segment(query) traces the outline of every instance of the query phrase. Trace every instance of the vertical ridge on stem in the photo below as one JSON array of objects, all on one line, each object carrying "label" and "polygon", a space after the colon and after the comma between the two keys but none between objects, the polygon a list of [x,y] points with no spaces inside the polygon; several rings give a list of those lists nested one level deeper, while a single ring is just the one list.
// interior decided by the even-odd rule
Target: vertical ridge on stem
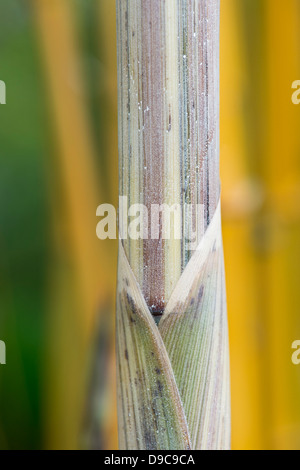
[{"label": "vertical ridge on stem", "polygon": [[[138,447],[159,448],[169,442],[185,443],[178,436],[168,437],[168,416],[161,420],[161,409],[165,410],[167,396],[179,396],[187,428],[186,432],[194,449],[215,449],[228,448],[230,439],[229,373],[228,366],[228,339],[220,214],[219,151],[219,0],[117,0],[118,34],[120,187],[120,195],[128,198],[128,214],[122,212],[121,217],[128,229],[127,239],[122,228],[122,256],[127,258],[132,274],[124,280],[120,258],[117,303],[117,333],[118,353],[120,438],[124,445],[126,435],[133,442],[139,437]],[[165,366],[163,375],[170,374],[173,380],[167,383],[164,397],[148,386],[150,393],[146,394],[142,384],[151,381],[153,365],[163,359]],[[145,323],[139,325],[136,320],[137,305],[141,305],[141,295],[149,314],[144,316]],[[146,337],[146,333],[159,342],[155,351]],[[124,350],[136,351],[130,365]],[[157,427],[158,417],[160,438],[154,439],[152,426]],[[154,355],[145,360],[146,342]],[[130,291],[137,294],[128,303],[126,294]],[[134,364],[131,375],[125,373]],[[155,325],[149,313],[157,320]],[[182,425],[175,422],[176,430]],[[142,410],[144,401],[147,413]]]}]

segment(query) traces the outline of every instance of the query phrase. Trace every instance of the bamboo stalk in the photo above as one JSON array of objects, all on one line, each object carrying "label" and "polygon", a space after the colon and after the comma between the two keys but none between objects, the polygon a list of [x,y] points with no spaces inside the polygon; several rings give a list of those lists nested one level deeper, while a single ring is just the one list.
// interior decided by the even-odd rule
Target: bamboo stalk
[{"label": "bamboo stalk", "polygon": [[[55,271],[51,272],[51,321],[49,325],[51,339],[49,349],[47,396],[47,405],[50,410],[47,417],[47,445],[51,448],[77,448],[80,437],[86,390],[85,371],[87,360],[87,346],[94,335],[96,317],[106,314],[113,276],[112,259],[108,255],[107,246],[97,240],[95,233],[96,220],[95,215],[99,201],[105,201],[101,185],[97,180],[95,146],[92,138],[86,103],[85,89],[77,45],[76,25],[70,0],[32,0],[39,36],[46,82],[49,93],[49,107],[56,141],[57,165],[54,172],[60,192],[60,197],[56,199],[56,194],[51,194],[53,206],[53,226],[56,256]],[[59,367],[56,357],[60,356]]]},{"label": "bamboo stalk", "polygon": [[[230,351],[231,361],[232,431],[232,449],[258,449],[265,448],[265,431],[261,424],[263,413],[261,394],[260,367],[261,369],[260,328],[261,314],[256,304],[256,297],[257,284],[260,280],[257,275],[255,254],[252,248],[253,232],[253,220],[262,203],[261,191],[257,191],[256,179],[249,173],[248,158],[253,160],[253,155],[248,155],[250,140],[258,146],[255,132],[247,142],[248,135],[250,107],[245,105],[245,98],[251,89],[251,103],[256,99],[257,87],[252,87],[253,79],[251,69],[256,76],[258,72],[256,68],[248,67],[248,59],[254,55],[246,51],[243,9],[245,9],[245,17],[249,23],[249,6],[254,5],[251,0],[246,8],[245,2],[238,0],[227,0],[221,7],[221,110],[220,118],[221,126],[222,155],[221,164],[223,231],[225,250],[228,307],[229,313]],[[253,43],[251,36],[254,28],[259,37],[258,41],[262,44],[263,40],[259,33],[257,22],[258,15],[254,14],[253,24],[249,27],[249,38],[254,52],[259,50]]]},{"label": "bamboo stalk", "polygon": [[[141,235],[132,240],[130,229],[127,237],[123,227],[132,219],[120,209],[120,236],[117,306],[117,333],[119,444],[121,449],[221,449],[230,447],[229,379],[228,342],[219,197],[219,0],[131,0],[127,1],[117,0],[118,55],[120,195],[128,197],[128,207],[141,203],[146,209],[140,219]],[[163,216],[152,223],[153,205],[160,206],[164,204],[176,207],[171,225],[171,237],[165,237]],[[192,233],[195,242],[192,250],[190,244]],[[187,204],[194,210],[186,210]]]},{"label": "bamboo stalk", "polygon": [[[89,120],[85,103],[84,87],[80,62],[76,48],[76,34],[74,22],[72,18],[72,4],[67,0],[54,0],[50,3],[45,0],[33,0],[37,24],[39,31],[49,93],[51,100],[51,109],[57,141],[57,149],[59,156],[59,167],[64,187],[64,193],[68,216],[68,233],[72,254],[78,267],[79,281],[83,302],[86,306],[82,321],[82,327],[85,335],[88,339],[94,326],[95,316],[100,304],[107,301],[108,269],[104,270],[95,260],[95,252],[104,266],[109,267],[107,251],[97,241],[94,230],[95,224],[95,212],[100,200],[105,200],[101,190],[101,185],[97,184],[95,165],[95,151],[89,127]],[[55,28],[56,34],[52,36]]]},{"label": "bamboo stalk", "polygon": [[286,99],[286,89],[290,88],[294,77],[298,77],[300,73],[299,40],[299,20],[300,4],[299,0],[290,0],[284,9],[279,0],[272,1],[266,0],[265,40],[267,45],[268,55],[264,57],[267,67],[266,72],[267,94],[264,95],[267,121],[263,163],[261,171],[266,187],[267,201],[263,215],[269,224],[265,224],[268,243],[262,253],[263,274],[266,280],[264,294],[266,298],[266,326],[268,346],[265,355],[265,378],[269,379],[264,385],[269,402],[269,410],[271,417],[267,422],[268,426],[264,430],[268,437],[267,448],[280,450],[289,449],[299,449],[300,438],[299,371],[294,367],[288,367],[282,352],[290,346],[299,331],[299,310],[299,244],[300,222],[299,199],[300,187],[299,138],[299,106],[295,106],[291,101]]}]

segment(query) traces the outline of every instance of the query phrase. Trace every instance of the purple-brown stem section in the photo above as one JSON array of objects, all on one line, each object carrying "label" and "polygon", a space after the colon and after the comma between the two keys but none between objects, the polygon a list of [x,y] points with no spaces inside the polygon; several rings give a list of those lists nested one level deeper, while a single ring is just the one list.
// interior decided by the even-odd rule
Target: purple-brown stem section
[{"label": "purple-brown stem section", "polygon": [[[164,134],[162,130],[164,126],[164,76],[165,72],[164,57],[164,44],[165,40],[163,35],[164,29],[164,1],[158,0],[143,0],[142,5],[142,63],[143,104],[149,111],[145,113],[144,124],[144,203],[150,215],[151,211],[151,204],[163,204],[164,186]],[[143,251],[144,266],[143,291],[146,302],[154,315],[164,310],[164,259],[162,233],[162,225],[160,219],[159,239],[152,239],[144,240]]]}]

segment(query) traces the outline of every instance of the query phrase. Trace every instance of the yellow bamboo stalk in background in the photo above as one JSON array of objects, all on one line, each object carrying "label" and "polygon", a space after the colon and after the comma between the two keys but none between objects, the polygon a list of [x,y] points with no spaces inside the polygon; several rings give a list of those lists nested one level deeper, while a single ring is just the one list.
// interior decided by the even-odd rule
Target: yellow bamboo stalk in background
[{"label": "yellow bamboo stalk in background", "polygon": [[[266,449],[270,448],[270,431],[272,420],[272,413],[270,397],[269,335],[270,327],[268,315],[268,295],[267,290],[268,276],[266,270],[266,264],[268,247],[267,202],[267,190],[264,180],[265,176],[266,148],[267,111],[266,90],[268,86],[267,75],[267,50],[265,46],[266,22],[266,15],[265,4],[259,0],[236,2],[242,25],[241,30],[246,71],[244,80],[245,84],[243,92],[246,145],[245,160],[250,187],[249,200],[253,206],[253,210],[246,214],[248,224],[247,243],[248,263],[242,268],[244,273],[250,280],[244,299],[240,299],[240,315],[245,305],[249,307],[245,320],[248,324],[248,330],[240,331],[240,340],[244,340],[246,352],[252,353],[253,362],[249,354],[252,374],[245,377],[249,390],[242,396],[251,411],[250,422],[246,421],[246,431],[236,430],[247,439],[246,443],[241,441],[238,448],[249,448]],[[243,382],[239,379],[236,384],[239,388]]]},{"label": "yellow bamboo stalk in background", "polygon": [[107,141],[108,145],[108,152],[105,156],[109,171],[109,177],[110,199],[116,208],[117,204],[118,194],[118,139],[117,116],[117,62],[116,58],[117,54],[116,33],[115,27],[116,23],[116,12],[115,3],[110,0],[98,0],[99,20],[99,41],[101,44],[101,59],[105,72],[104,84],[105,92],[108,98],[107,115],[106,127],[108,131]]},{"label": "yellow bamboo stalk in background", "polygon": [[221,170],[224,244],[227,287],[230,342],[232,409],[232,449],[244,449],[263,448],[264,436],[262,425],[262,411],[260,377],[260,341],[258,336],[260,319],[257,311],[254,293],[256,289],[255,260],[252,245],[252,218],[262,206],[262,195],[256,180],[250,175],[247,165],[247,123],[245,119],[245,93],[249,88],[247,69],[247,56],[245,44],[240,0],[229,0],[221,3],[221,113],[220,117],[221,127]]},{"label": "yellow bamboo stalk in background", "polygon": [[[298,33],[299,29],[299,0],[289,0],[284,6],[281,1],[257,0],[241,2],[237,0],[223,5],[223,34],[229,38],[236,30],[236,37],[232,36],[227,51],[222,51],[224,86],[221,120],[222,140],[222,162],[227,164],[222,166],[223,191],[225,256],[227,264],[228,294],[232,365],[233,425],[233,448],[257,449],[299,448],[299,408],[298,403],[299,385],[299,372],[291,361],[291,343],[297,336],[299,294],[297,281],[299,274],[297,259],[299,228],[299,211],[297,202],[299,191],[299,165],[298,108],[291,103],[291,84],[299,75]],[[228,117],[233,116],[239,119],[243,114],[244,118],[243,129]],[[239,47],[240,55],[233,58],[232,67],[228,66],[228,52],[232,56]],[[226,14],[235,19],[235,28],[227,24]],[[235,109],[234,103],[238,96],[242,101],[239,109]],[[243,64],[242,73],[239,77],[240,67],[236,63]],[[235,180],[241,177],[244,181],[236,184]],[[227,165],[231,158],[235,166]],[[238,167],[244,161],[244,169]],[[227,139],[232,139],[229,148]]]},{"label": "yellow bamboo stalk in background", "polygon": [[[108,145],[108,152],[106,157],[109,174],[110,200],[117,208],[118,188],[118,137],[117,114],[117,62],[116,58],[117,54],[116,33],[115,27],[116,23],[116,13],[115,2],[108,0],[98,0],[99,18],[99,40],[101,43],[103,54],[102,60],[105,68],[105,88],[109,101],[108,118],[107,123],[108,135],[107,139]],[[116,449],[118,446],[117,421],[116,363],[115,346],[115,342],[112,340],[112,350],[110,356],[110,364],[108,368],[110,379],[108,382],[108,395],[109,400],[107,407],[106,423],[104,427],[104,433],[106,440],[106,449]],[[116,246],[113,253],[117,254],[117,248]],[[118,264],[114,260],[114,265]]]},{"label": "yellow bamboo stalk in background", "polygon": [[[107,262],[108,254],[103,244],[97,240],[95,231],[96,225],[96,208],[103,200],[96,180],[94,163],[95,155],[90,133],[80,66],[76,45],[74,22],[72,16],[72,3],[68,0],[33,0],[37,23],[39,30],[45,67],[45,75],[49,88],[49,103],[53,118],[54,129],[57,142],[58,163],[61,187],[61,199],[57,198],[54,210],[55,231],[62,255],[60,260],[64,266],[62,274],[57,268],[54,275],[57,279],[52,290],[53,297],[51,317],[52,332],[51,337],[51,359],[49,379],[51,386],[47,397],[49,405],[48,426],[48,446],[52,448],[77,448],[79,441],[79,431],[82,423],[84,383],[84,377],[86,364],[87,340],[90,339],[97,312],[109,296],[110,275],[114,273]],[[59,219],[56,214],[64,201],[62,214]],[[66,270],[65,259],[72,268]]]},{"label": "yellow bamboo stalk in background", "polygon": [[289,0],[284,4],[277,0],[266,0],[266,44],[268,53],[267,62],[267,86],[265,98],[268,115],[268,125],[265,143],[265,154],[264,177],[268,190],[268,201],[267,212],[269,245],[266,260],[265,271],[267,279],[268,313],[268,348],[269,352],[268,363],[270,382],[268,388],[269,405],[271,409],[272,419],[269,424],[269,436],[270,447],[274,449],[300,449],[300,408],[299,404],[300,382],[300,369],[293,365],[291,359],[293,341],[300,338],[299,311],[300,307],[299,286],[300,271],[299,262],[300,211],[299,207],[300,185],[300,167],[299,154],[300,150],[299,129],[300,120],[299,116],[300,108],[292,103],[292,82],[300,77],[299,33],[300,23],[300,0]]},{"label": "yellow bamboo stalk in background", "polygon": [[99,202],[104,200],[100,192],[100,186],[96,181],[96,174],[94,165],[95,159],[94,149],[91,139],[86,108],[84,101],[85,97],[77,51],[72,13],[71,2],[67,0],[49,2],[42,0],[34,2],[43,49],[46,69],[46,78],[50,86],[50,102],[54,119],[58,150],[60,158],[59,162],[64,189],[69,221],[68,227],[69,231],[68,235],[78,268],[80,288],[84,297],[83,301],[86,306],[85,314],[82,319],[84,328],[90,329],[93,324],[93,318],[105,289],[100,289],[99,285],[104,287],[107,282],[107,276],[100,264],[95,262],[95,255],[99,252],[105,264],[106,255],[95,235],[95,212]]}]

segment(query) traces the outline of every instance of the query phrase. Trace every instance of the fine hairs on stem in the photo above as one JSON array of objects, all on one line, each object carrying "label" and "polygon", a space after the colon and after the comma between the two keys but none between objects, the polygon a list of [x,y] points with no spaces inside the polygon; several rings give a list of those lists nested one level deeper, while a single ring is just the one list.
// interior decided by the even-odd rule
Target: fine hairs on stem
[{"label": "fine hairs on stem", "polygon": [[[228,449],[230,445],[230,403],[227,317],[220,214],[219,151],[219,0],[127,0],[117,0],[119,139],[120,196],[127,196],[129,206],[142,203],[151,214],[151,206],[177,206],[181,212],[180,217],[172,217],[170,238],[163,237],[163,221],[159,219],[158,238],[120,239],[117,299],[117,357],[118,387],[119,443],[121,449]],[[203,210],[184,211],[186,205]],[[176,229],[183,236],[175,238]],[[189,247],[194,237],[194,248]]]}]

